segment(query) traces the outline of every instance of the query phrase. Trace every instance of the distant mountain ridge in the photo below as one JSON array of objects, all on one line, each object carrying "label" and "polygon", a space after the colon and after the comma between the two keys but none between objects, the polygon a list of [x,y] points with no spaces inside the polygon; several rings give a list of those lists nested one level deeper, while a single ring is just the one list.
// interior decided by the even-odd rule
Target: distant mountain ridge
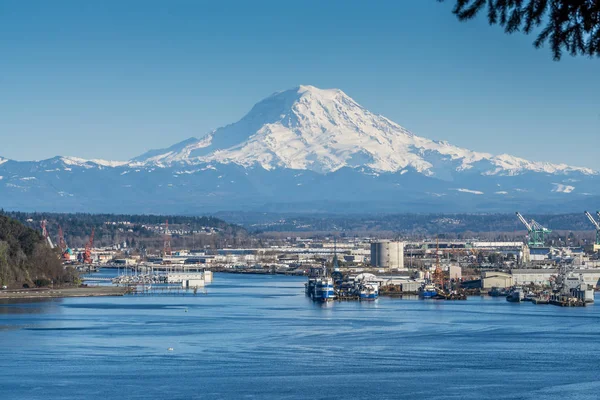
[{"label": "distant mountain ridge", "polygon": [[168,212],[171,206],[190,213],[202,208],[240,209],[302,204],[310,210],[311,204],[340,203],[350,204],[369,200],[374,209],[394,201],[399,211],[411,211],[411,207],[433,211],[440,207],[450,210],[477,207],[483,210],[505,211],[510,207],[575,207],[592,202],[600,195],[599,173],[591,169],[560,164],[529,161],[518,157],[477,152],[417,136],[385,117],[371,113],[339,89],[319,89],[312,86],[300,86],[293,89],[276,93],[259,102],[240,121],[213,131],[198,139],[190,138],[165,149],[151,150],[129,161],[86,160],[74,157],[57,157],[37,162],[18,162],[0,158],[0,193],[11,207],[47,207],[46,199],[56,199],[53,210],[60,211],[65,203],[90,211],[110,211],[103,207],[119,206],[119,212],[130,212],[122,202],[98,201],[91,193],[117,190],[131,203],[130,207],[150,212]]}]

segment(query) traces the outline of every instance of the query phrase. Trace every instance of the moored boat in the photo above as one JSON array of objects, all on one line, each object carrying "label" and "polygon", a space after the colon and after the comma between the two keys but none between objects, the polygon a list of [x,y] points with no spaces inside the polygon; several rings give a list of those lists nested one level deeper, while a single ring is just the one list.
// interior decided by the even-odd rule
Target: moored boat
[{"label": "moored boat", "polygon": [[435,285],[431,284],[424,284],[419,290],[419,297],[424,298],[422,299],[434,298],[438,293],[438,291]]},{"label": "moored boat", "polygon": [[362,284],[359,291],[359,296],[360,300],[373,300],[377,299],[379,291],[378,290],[378,285],[374,284]]},{"label": "moored boat", "polygon": [[533,304],[549,304],[550,300],[550,296],[548,293],[544,292],[543,292],[532,298],[532,300],[531,300]]},{"label": "moored boat", "polygon": [[330,301],[335,299],[334,285],[332,277],[323,277],[318,279],[317,277],[314,290],[312,297],[314,301],[325,302]]},{"label": "moored boat", "polygon": [[524,297],[524,294],[522,288],[517,286],[518,287],[514,287],[510,293],[506,298],[507,301],[512,302],[519,302],[523,301]]},{"label": "moored boat", "polygon": [[506,289],[503,288],[501,289],[497,287],[492,287],[492,289],[488,291],[488,295],[492,297],[506,297],[508,293],[507,293]]}]

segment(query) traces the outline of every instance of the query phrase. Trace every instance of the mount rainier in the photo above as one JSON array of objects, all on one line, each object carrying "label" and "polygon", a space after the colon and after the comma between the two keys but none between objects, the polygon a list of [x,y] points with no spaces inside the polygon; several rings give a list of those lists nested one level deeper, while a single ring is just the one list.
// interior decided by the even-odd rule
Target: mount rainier
[{"label": "mount rainier", "polygon": [[517,157],[476,152],[417,136],[385,117],[371,113],[343,92],[336,89],[324,90],[309,86],[299,87],[274,94],[258,103],[238,122],[215,130],[198,139],[191,138],[166,149],[152,150],[129,161],[86,160],[73,157],[55,157],[47,160],[20,162],[0,158],[0,207],[20,210],[159,213],[197,213],[220,210],[378,212],[503,212],[517,209],[548,212],[598,207],[600,192],[598,172],[585,168],[525,160]]}]

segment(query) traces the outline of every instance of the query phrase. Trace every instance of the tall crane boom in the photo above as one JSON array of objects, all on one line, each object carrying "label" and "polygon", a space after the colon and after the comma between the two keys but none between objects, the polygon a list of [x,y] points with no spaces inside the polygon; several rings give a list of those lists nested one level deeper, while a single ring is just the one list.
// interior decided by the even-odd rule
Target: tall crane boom
[{"label": "tall crane boom", "polygon": [[[585,214],[596,229],[596,233],[595,242],[596,245],[600,245],[600,223],[594,219],[594,218],[589,212],[585,211]],[[600,217],[600,212],[597,212],[599,219]]]},{"label": "tall crane boom", "polygon": [[49,246],[52,250],[54,247],[54,245],[50,237],[49,236],[47,229],[47,220],[42,220],[41,223],[42,235]]},{"label": "tall crane boom", "polygon": [[531,225],[527,222],[525,218],[518,212],[516,212],[516,214],[519,219],[526,227],[528,231],[531,231],[532,229]]},{"label": "tall crane boom", "polygon": [[550,229],[546,228],[534,220],[532,218],[529,222],[518,212],[515,213],[519,219],[526,227],[528,231],[528,245],[531,247],[543,247],[545,243],[546,234],[553,232]]}]

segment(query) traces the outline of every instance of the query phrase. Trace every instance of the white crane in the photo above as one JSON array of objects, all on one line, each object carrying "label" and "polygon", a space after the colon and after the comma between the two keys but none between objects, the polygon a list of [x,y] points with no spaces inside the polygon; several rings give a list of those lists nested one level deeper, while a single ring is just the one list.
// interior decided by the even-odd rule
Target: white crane
[{"label": "white crane", "polygon": [[50,248],[53,249],[54,247],[54,243],[53,245],[52,241],[49,236],[46,225],[47,225],[47,220],[42,220],[41,223],[42,235]]},{"label": "white crane", "polygon": [[526,227],[528,231],[531,231],[532,229],[531,225],[530,225],[524,217],[518,212],[516,212],[516,214],[519,219]]},{"label": "white crane", "polygon": [[[596,229],[596,234],[595,243],[596,245],[600,245],[600,223],[594,219],[594,218],[589,212],[585,211],[585,214]],[[597,212],[598,217],[600,218],[600,212]]]}]

